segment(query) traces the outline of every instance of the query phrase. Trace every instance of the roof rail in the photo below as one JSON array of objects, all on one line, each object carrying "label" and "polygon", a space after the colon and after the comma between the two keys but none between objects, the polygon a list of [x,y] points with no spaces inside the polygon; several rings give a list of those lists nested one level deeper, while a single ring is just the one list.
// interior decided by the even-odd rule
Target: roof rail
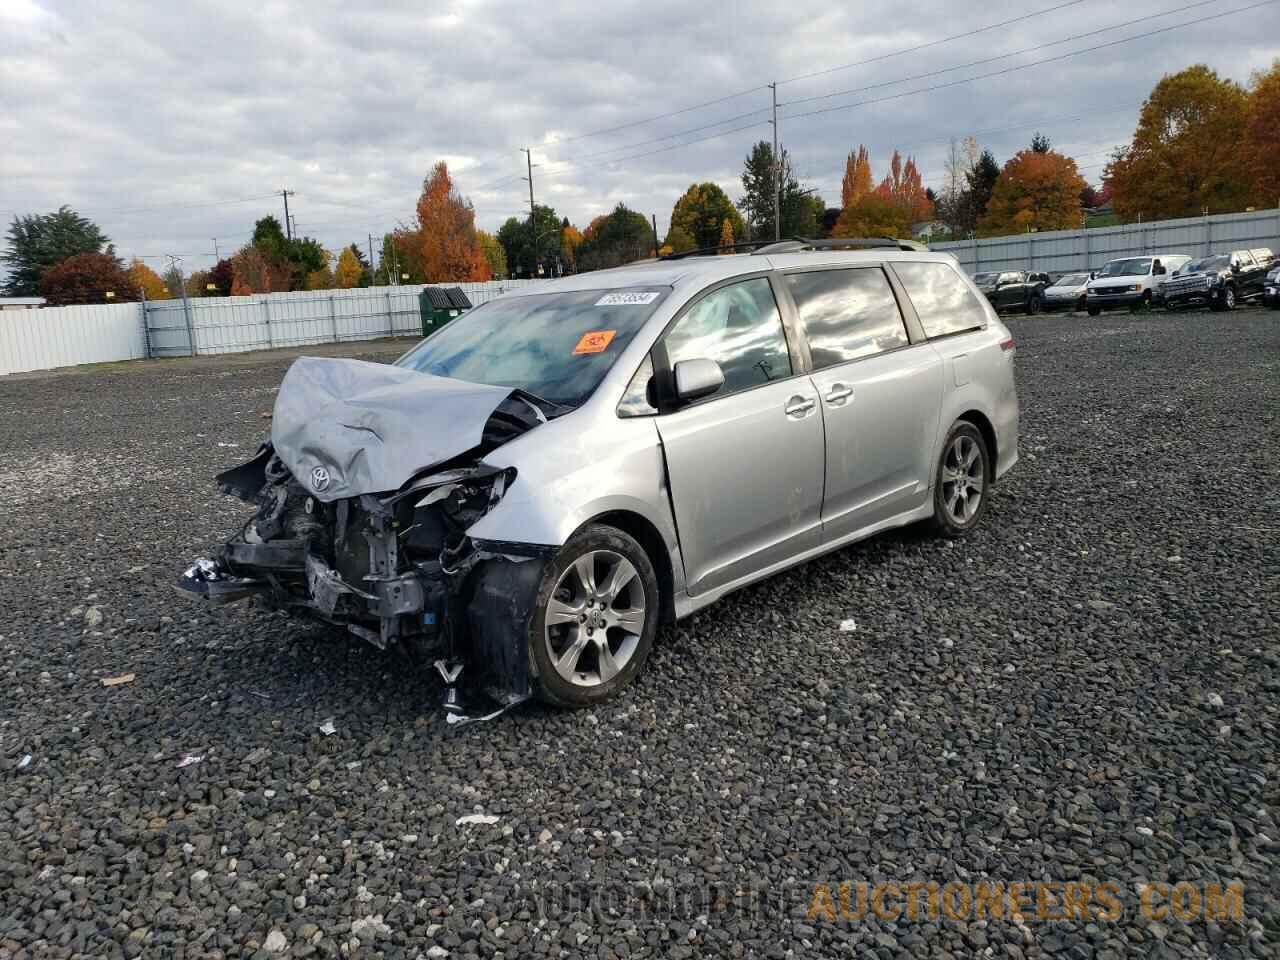
[{"label": "roof rail", "polygon": [[804,252],[818,250],[859,249],[878,248],[925,252],[928,248],[923,244],[912,240],[883,237],[856,237],[819,239],[797,237],[774,242],[753,251],[758,255],[763,255]]},{"label": "roof rail", "polygon": [[661,261],[676,260],[697,256],[711,256],[729,252],[733,253],[747,251],[755,251],[762,246],[775,244],[773,240],[755,240],[698,248],[659,256],[657,260]]}]

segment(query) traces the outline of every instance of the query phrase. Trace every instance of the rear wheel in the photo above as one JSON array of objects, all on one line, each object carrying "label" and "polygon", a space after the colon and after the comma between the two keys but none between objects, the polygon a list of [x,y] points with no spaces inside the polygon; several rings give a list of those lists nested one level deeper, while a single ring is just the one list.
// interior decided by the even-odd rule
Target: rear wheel
[{"label": "rear wheel", "polygon": [[986,443],[980,431],[969,421],[958,421],[951,429],[944,444],[935,477],[933,524],[945,537],[962,537],[977,526],[986,510],[990,481],[993,475]]},{"label": "rear wheel", "polygon": [[1041,313],[1042,303],[1040,296],[1033,296],[1030,300],[1027,307],[1027,313],[1032,315]]},{"label": "rear wheel", "polygon": [[1089,316],[1094,317],[1098,316],[1101,312],[1101,308],[1097,306],[1093,305],[1087,305],[1087,312]]},{"label": "rear wheel", "polygon": [[1150,308],[1151,302],[1151,295],[1149,291],[1144,293],[1141,300],[1130,307],[1130,313],[1144,312]]},{"label": "rear wheel", "polygon": [[1224,289],[1221,295],[1214,303],[1214,308],[1219,311],[1225,312],[1234,310],[1236,303],[1236,294],[1234,286],[1228,284]]},{"label": "rear wheel", "polygon": [[659,588],[652,563],[642,547],[625,532],[603,525],[589,525],[568,541],[545,572],[529,637],[536,686],[541,700],[567,708],[589,706],[609,700],[631,681],[646,660],[653,644],[660,608]]}]

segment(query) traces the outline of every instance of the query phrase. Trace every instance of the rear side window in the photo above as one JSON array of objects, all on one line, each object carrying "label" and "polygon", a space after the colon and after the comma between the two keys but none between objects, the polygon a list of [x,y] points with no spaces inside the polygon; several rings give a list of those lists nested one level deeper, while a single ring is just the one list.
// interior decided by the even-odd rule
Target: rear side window
[{"label": "rear side window", "polygon": [[719,397],[790,376],[792,371],[788,347],[779,311],[768,278],[755,278],[732,284],[713,291],[694,304],[667,333],[664,341],[671,369],[680,361],[704,358],[715,360],[721,367],[726,383],[712,396]]},{"label": "rear side window", "polygon": [[986,313],[976,297],[955,271],[948,264],[939,262],[901,262],[893,262],[893,269],[909,296],[927,336],[932,338],[983,327],[987,322]]},{"label": "rear side window", "polygon": [[908,337],[892,290],[882,270],[878,268],[809,271],[787,275],[788,284],[807,334],[814,368],[816,370],[884,352],[908,344]]}]

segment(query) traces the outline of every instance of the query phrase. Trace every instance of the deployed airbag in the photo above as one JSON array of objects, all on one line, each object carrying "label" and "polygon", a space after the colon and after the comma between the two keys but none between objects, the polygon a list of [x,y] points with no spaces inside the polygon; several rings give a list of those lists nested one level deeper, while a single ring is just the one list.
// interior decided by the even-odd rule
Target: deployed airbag
[{"label": "deployed airbag", "polygon": [[325,502],[397,489],[415,474],[480,446],[490,417],[513,394],[512,388],[477,384],[422,373],[411,369],[350,359],[302,357],[295,361],[283,379],[274,408],[271,439],[276,453],[301,485]]}]

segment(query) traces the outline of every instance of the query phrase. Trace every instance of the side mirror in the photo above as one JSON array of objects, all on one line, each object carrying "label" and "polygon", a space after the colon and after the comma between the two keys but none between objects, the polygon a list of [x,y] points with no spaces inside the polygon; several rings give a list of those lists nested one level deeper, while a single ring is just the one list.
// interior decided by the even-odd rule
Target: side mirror
[{"label": "side mirror", "polygon": [[715,393],[725,382],[724,374],[717,361],[705,358],[677,362],[674,368],[675,389],[678,399],[684,402],[688,402],[703,398]]},{"label": "side mirror", "polygon": [[1164,266],[1156,266],[1153,271],[1153,275],[1166,275],[1167,271]]},{"label": "side mirror", "polygon": [[1239,263],[1234,263],[1234,261],[1231,265],[1231,272],[1234,274],[1238,274],[1241,268]]}]

